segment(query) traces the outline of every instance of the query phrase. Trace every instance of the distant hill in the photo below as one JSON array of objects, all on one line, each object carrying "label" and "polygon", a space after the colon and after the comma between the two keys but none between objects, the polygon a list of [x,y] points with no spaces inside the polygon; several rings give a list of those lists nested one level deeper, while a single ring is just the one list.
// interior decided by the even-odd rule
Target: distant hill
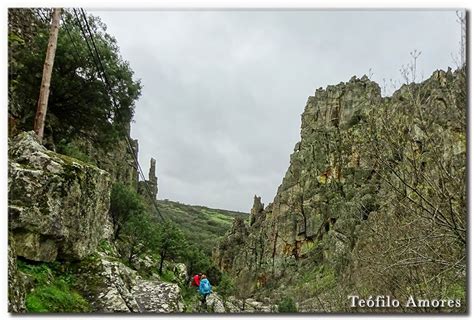
[{"label": "distant hill", "polygon": [[169,219],[178,224],[186,235],[189,241],[200,247],[204,252],[210,255],[213,248],[230,228],[235,217],[241,217],[245,219],[249,217],[248,213],[209,208],[203,206],[189,205],[167,200],[157,200],[157,205],[164,217]]}]

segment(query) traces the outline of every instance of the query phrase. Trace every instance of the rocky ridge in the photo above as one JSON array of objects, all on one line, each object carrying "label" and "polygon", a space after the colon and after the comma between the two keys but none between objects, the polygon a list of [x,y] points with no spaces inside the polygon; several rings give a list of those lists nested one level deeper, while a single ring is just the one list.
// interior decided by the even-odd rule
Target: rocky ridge
[{"label": "rocky ridge", "polygon": [[[420,84],[403,85],[392,97],[382,98],[380,86],[365,76],[359,79],[353,76],[348,82],[317,89],[314,96],[309,97],[301,119],[301,140],[295,145],[288,169],[273,201],[264,208],[259,197],[255,197],[248,224],[238,220],[213,252],[214,259],[221,269],[241,279],[250,279],[252,291],[269,288],[265,293],[278,295],[281,291],[278,286],[283,280],[290,287],[311,273],[322,272],[319,281],[328,282],[336,274],[342,274],[351,263],[354,251],[359,250],[357,244],[369,232],[364,223],[379,210],[382,199],[392,192],[390,188],[380,186],[392,177],[388,174],[381,179],[381,174],[375,174],[381,165],[373,142],[378,132],[386,129],[384,120],[401,121],[394,124],[394,132],[407,139],[406,146],[393,151],[387,148],[387,157],[393,157],[393,163],[399,163],[400,170],[404,170],[403,159],[419,159],[421,147],[430,144],[429,136],[419,128],[425,119],[414,120],[412,109],[416,103],[427,110],[437,110],[441,116],[448,106],[462,108],[463,73],[450,71],[435,71],[429,79]],[[466,143],[458,134],[464,130],[452,118],[456,115],[435,118],[437,130],[447,149],[441,156],[446,159],[455,158],[460,169]],[[319,300],[320,291],[308,292],[313,288],[317,288],[316,283],[303,294],[308,300],[301,306],[301,310],[321,312],[330,311],[331,306]],[[384,109],[388,113],[400,110],[396,115],[399,119],[383,119]],[[437,170],[432,168],[430,173],[436,178]],[[403,152],[400,156],[389,152]],[[430,187],[429,182],[423,191]],[[301,283],[303,289],[307,284]]]},{"label": "rocky ridge", "polygon": [[[367,175],[370,170],[359,156],[360,150],[346,147],[356,145],[363,127],[357,126],[358,118],[382,100],[379,86],[365,77],[358,79],[354,77],[349,82],[317,90],[315,96],[309,98],[302,117],[301,134],[301,141],[297,143],[290,158],[290,165],[273,201],[264,210],[259,198],[255,196],[247,238],[244,232],[233,228],[215,252],[216,261],[229,261],[225,264],[220,263],[222,269],[230,271],[237,275],[244,273],[252,273],[257,275],[259,285],[264,285],[269,276],[278,277],[295,266],[299,260],[307,258],[310,253],[318,259],[350,250],[350,242],[346,238],[346,234],[351,232],[337,214],[337,210],[331,210],[329,197],[338,196],[337,201],[349,200],[338,189],[338,183],[350,183],[356,175]],[[314,250],[323,237],[332,237],[331,248]],[[361,197],[368,192],[361,187],[355,189],[351,198]],[[233,243],[240,248],[236,253],[227,247]],[[238,243],[232,240],[233,236],[239,239]]]}]

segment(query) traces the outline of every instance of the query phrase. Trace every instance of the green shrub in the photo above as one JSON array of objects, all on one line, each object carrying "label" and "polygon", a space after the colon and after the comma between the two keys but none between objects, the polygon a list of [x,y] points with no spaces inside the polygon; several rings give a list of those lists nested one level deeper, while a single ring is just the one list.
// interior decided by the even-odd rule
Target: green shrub
[{"label": "green shrub", "polygon": [[176,278],[174,273],[170,270],[165,270],[160,277],[160,279],[166,282],[176,282]]},{"label": "green shrub", "polygon": [[297,308],[295,303],[293,299],[289,297],[284,297],[278,304],[278,312],[282,313],[286,313],[297,312]]},{"label": "green shrub", "polygon": [[94,164],[94,161],[91,160],[89,156],[85,153],[77,146],[73,143],[71,142],[67,143],[63,140],[61,140],[57,146],[57,152],[65,155],[79,160],[86,163]]},{"label": "green shrub", "polygon": [[47,284],[51,282],[54,276],[50,267],[46,264],[31,265],[21,260],[17,260],[17,263],[19,270],[25,273],[33,280],[34,284],[42,285]]},{"label": "green shrub", "polygon": [[193,286],[189,286],[189,285],[185,283],[180,285],[181,293],[183,299],[185,310],[184,312],[189,313],[190,313],[194,312],[195,306],[198,305],[200,296],[199,296],[197,287]]},{"label": "green shrub", "polygon": [[103,239],[99,244],[99,249],[103,252],[109,255],[111,255],[113,252],[113,250],[111,245],[109,241],[105,239]]},{"label": "green shrub", "polygon": [[229,296],[233,294],[235,289],[235,285],[233,280],[227,273],[223,273],[220,280],[217,290],[217,292],[221,295],[224,300],[225,301]]}]

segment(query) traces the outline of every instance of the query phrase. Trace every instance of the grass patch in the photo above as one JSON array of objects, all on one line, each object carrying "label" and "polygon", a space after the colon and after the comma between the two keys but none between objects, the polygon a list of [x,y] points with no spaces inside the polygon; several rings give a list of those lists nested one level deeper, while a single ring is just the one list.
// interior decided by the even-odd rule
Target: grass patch
[{"label": "grass patch", "polygon": [[99,244],[99,249],[103,252],[108,255],[113,255],[113,249],[109,241],[105,239],[103,239]]},{"label": "grass patch", "polygon": [[38,313],[53,312],[91,312],[91,305],[83,298],[79,292],[74,289],[76,279],[74,275],[67,270],[64,265],[56,262],[52,263],[48,263],[30,264],[24,261],[18,260],[18,268],[29,277],[33,283],[33,290],[26,295],[26,307],[28,312]]}]

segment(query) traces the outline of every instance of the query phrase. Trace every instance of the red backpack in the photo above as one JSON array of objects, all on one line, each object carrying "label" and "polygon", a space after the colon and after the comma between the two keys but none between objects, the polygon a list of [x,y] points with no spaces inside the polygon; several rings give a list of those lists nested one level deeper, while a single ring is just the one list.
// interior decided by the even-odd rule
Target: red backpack
[{"label": "red backpack", "polygon": [[199,287],[200,283],[200,279],[199,275],[195,275],[193,278],[192,285],[193,286]]}]

